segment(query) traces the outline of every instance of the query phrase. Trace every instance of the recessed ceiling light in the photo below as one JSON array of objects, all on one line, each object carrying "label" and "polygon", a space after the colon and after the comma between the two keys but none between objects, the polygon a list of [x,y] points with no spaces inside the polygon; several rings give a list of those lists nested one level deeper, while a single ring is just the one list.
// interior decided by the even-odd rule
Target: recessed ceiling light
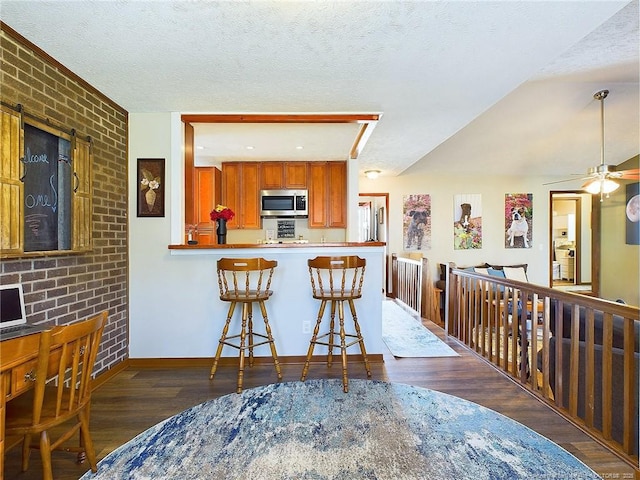
[{"label": "recessed ceiling light", "polygon": [[305,147],[301,146],[296,146],[295,148],[298,150],[301,150]]},{"label": "recessed ceiling light", "polygon": [[246,146],[246,149],[249,150],[253,150],[254,148],[254,146]]},{"label": "recessed ceiling light", "polygon": [[365,176],[370,179],[376,179],[381,173],[381,171],[379,170],[368,170],[364,172]]}]

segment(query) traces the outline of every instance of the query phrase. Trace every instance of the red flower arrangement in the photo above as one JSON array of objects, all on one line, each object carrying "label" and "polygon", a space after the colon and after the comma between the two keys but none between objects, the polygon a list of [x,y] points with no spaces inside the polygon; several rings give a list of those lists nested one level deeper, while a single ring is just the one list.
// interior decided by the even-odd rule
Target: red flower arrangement
[{"label": "red flower arrangement", "polygon": [[229,208],[223,205],[217,205],[214,210],[210,211],[210,217],[212,221],[216,221],[222,219],[228,221],[232,219],[236,214]]}]

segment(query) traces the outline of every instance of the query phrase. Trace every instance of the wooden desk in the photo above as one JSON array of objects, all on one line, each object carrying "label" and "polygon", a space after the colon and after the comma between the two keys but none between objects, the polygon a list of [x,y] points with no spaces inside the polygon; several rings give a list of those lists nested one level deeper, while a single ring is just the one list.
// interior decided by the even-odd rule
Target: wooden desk
[{"label": "wooden desk", "polygon": [[40,341],[40,332],[25,336],[2,341],[0,345],[0,479],[4,478],[5,425],[6,402],[28,391],[33,385]]}]

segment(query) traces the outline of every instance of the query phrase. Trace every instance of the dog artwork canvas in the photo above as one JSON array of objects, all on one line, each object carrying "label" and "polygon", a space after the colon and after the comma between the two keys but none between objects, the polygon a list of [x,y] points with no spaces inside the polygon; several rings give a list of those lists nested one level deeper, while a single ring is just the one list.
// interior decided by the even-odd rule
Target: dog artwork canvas
[{"label": "dog artwork canvas", "polygon": [[480,194],[459,194],[454,196],[454,250],[478,249],[482,249],[482,206]]},{"label": "dog artwork canvas", "polygon": [[532,229],[533,211],[533,195],[529,193],[513,193],[509,194],[505,194],[505,248],[532,248],[532,237],[533,233]]},{"label": "dog artwork canvas", "polygon": [[422,250],[431,248],[431,199],[429,194],[415,194],[413,195],[405,195],[403,198],[403,242],[405,251],[411,251]]}]

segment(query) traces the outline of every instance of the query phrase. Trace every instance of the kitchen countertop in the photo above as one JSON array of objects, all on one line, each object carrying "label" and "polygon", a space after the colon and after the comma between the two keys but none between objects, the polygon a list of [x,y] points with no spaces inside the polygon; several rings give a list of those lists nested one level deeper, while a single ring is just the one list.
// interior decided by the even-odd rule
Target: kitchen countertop
[{"label": "kitchen countertop", "polygon": [[250,244],[198,244],[194,245],[182,244],[176,244],[167,246],[171,250],[184,250],[217,249],[249,249],[262,248],[266,249],[277,248],[297,248],[320,247],[376,247],[385,246],[386,242],[336,242],[314,243],[301,243],[296,240],[283,240],[281,244],[280,241],[272,243]]}]

